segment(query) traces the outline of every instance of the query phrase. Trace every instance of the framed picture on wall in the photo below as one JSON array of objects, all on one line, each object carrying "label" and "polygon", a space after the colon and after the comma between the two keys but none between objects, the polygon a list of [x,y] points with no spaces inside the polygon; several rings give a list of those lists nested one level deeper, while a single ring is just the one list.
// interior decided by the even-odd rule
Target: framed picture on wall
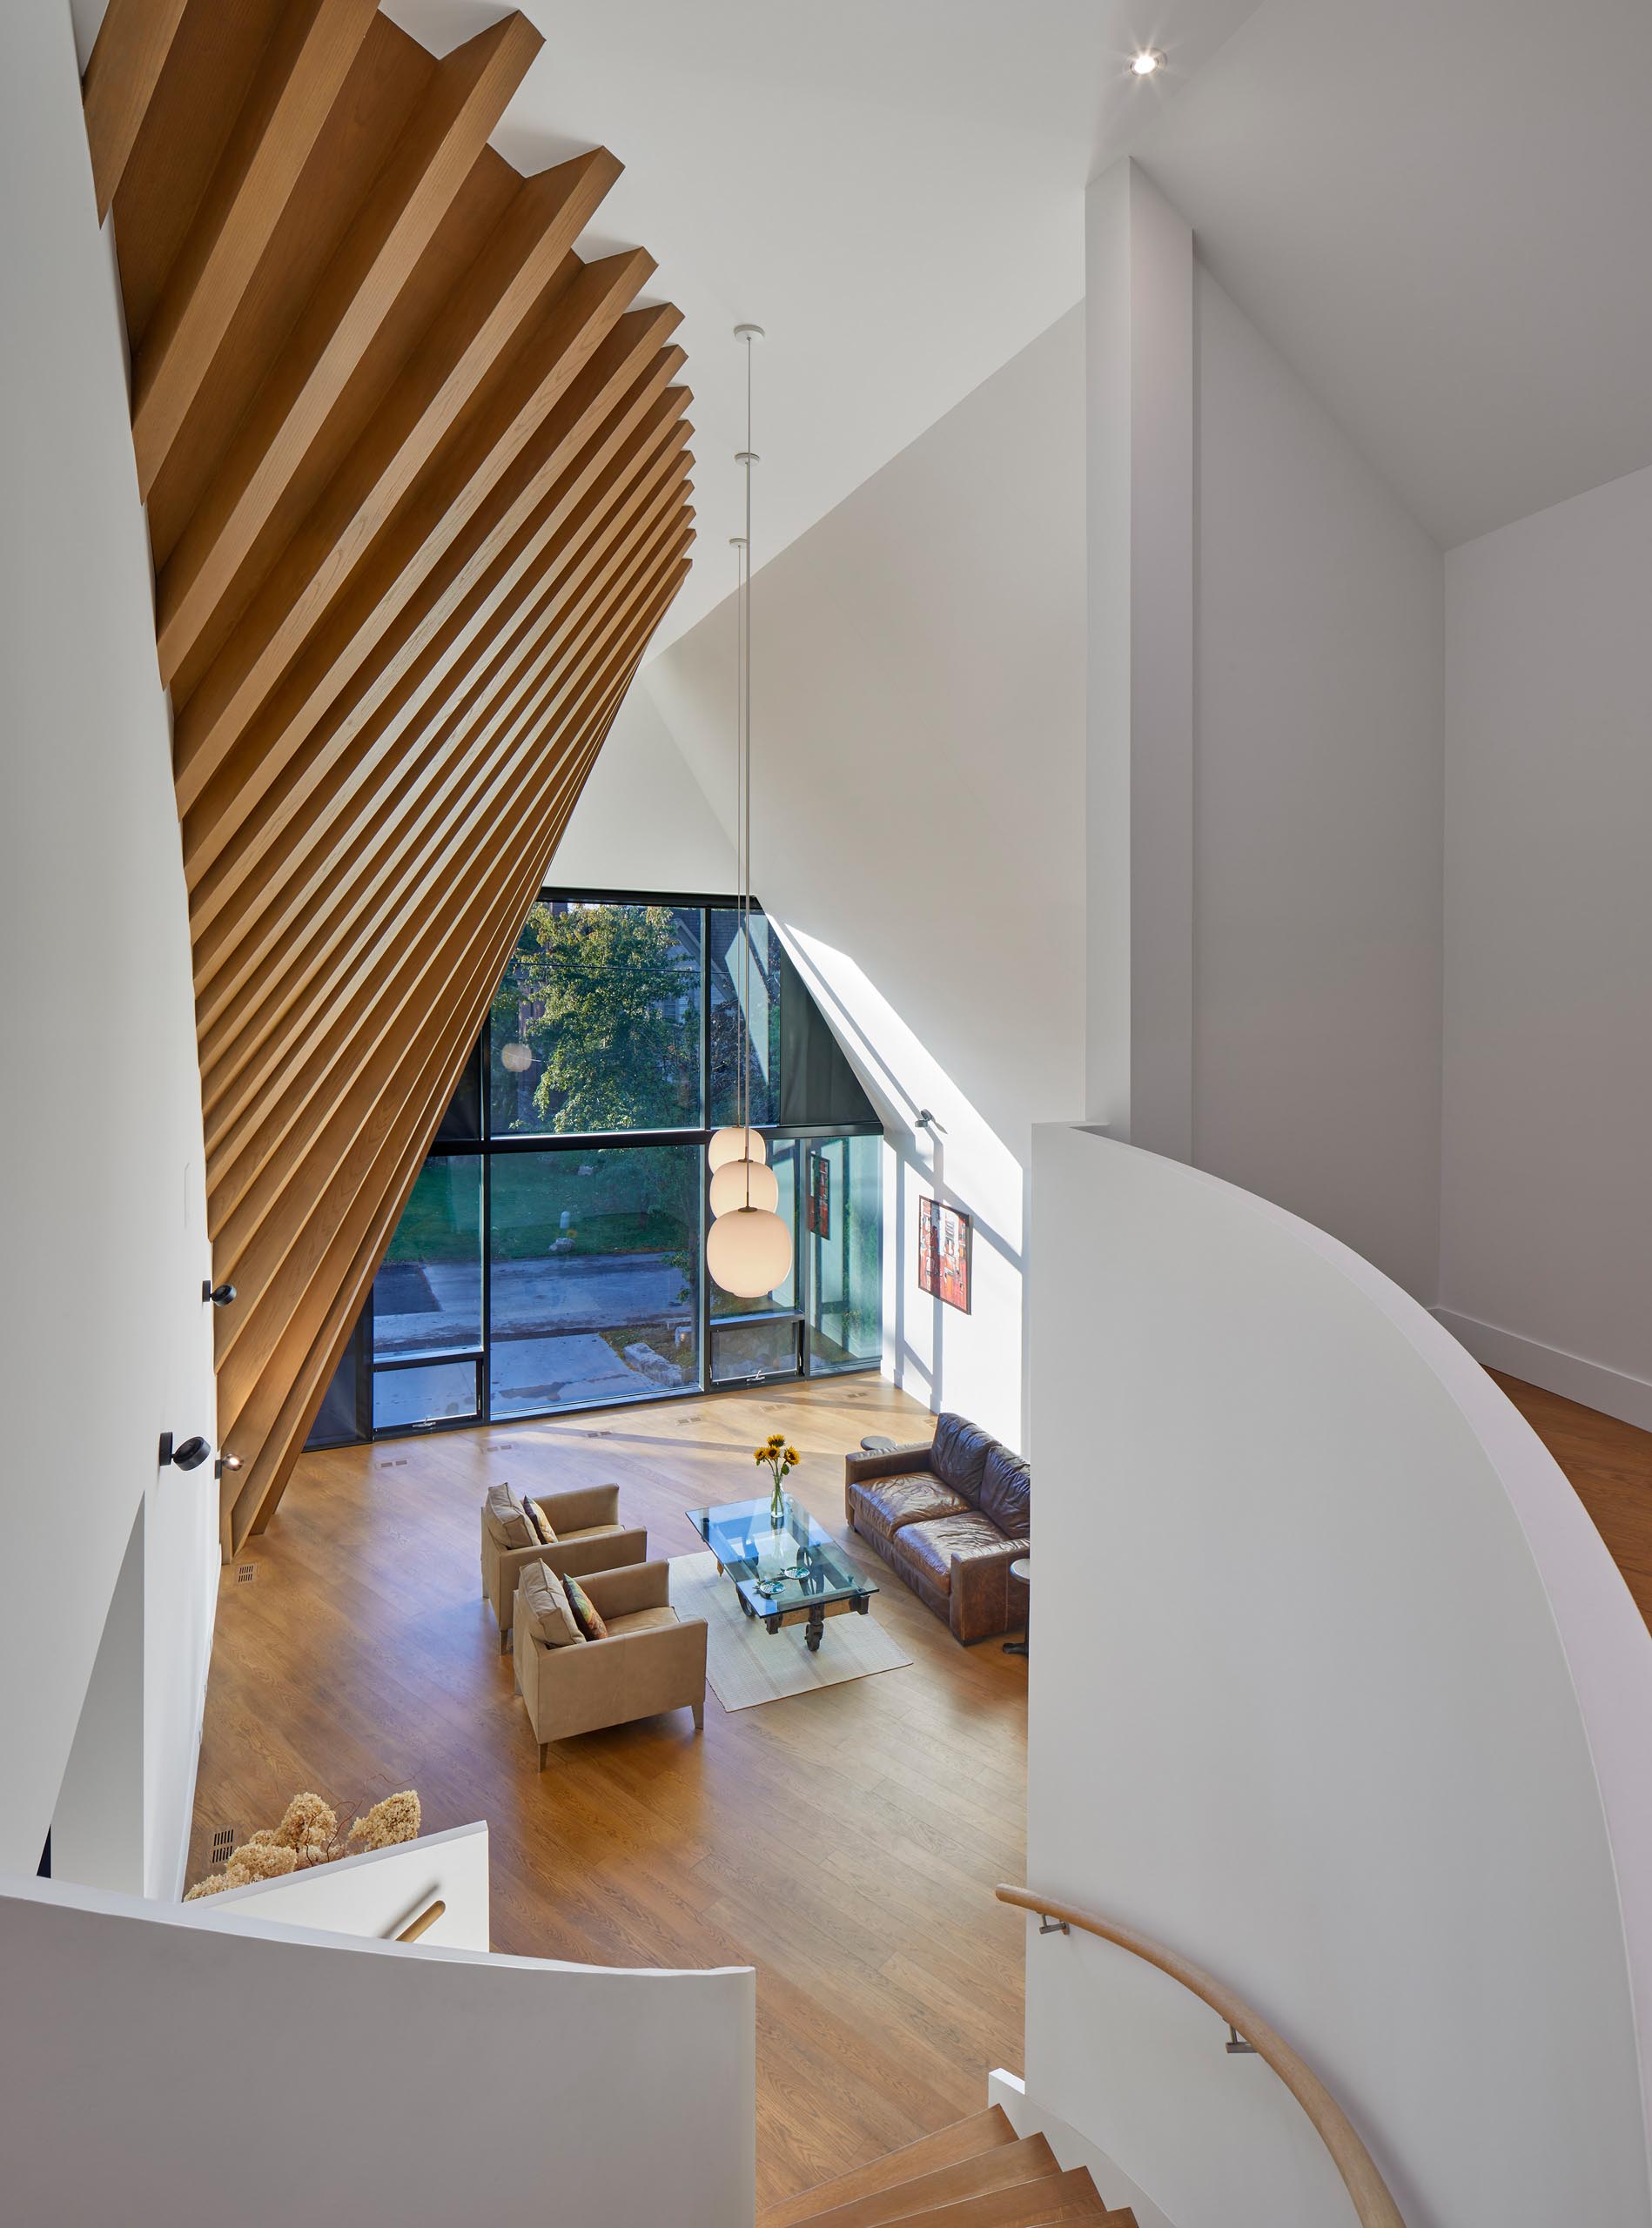
[{"label": "framed picture on wall", "polygon": [[918,1219],[918,1279],[920,1290],[964,1312],[971,1312],[971,1218],[968,1213],[930,1198],[920,1200]]},{"label": "framed picture on wall", "polygon": [[807,1231],[824,1238],[830,1238],[829,1164],[823,1153],[812,1152],[808,1156],[805,1213]]}]

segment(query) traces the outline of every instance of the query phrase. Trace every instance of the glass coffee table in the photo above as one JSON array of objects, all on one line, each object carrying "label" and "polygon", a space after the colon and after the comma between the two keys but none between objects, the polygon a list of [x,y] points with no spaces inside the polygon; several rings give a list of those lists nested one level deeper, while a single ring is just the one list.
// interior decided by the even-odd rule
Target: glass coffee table
[{"label": "glass coffee table", "polygon": [[769,1498],[684,1512],[716,1560],[721,1571],[732,1580],[745,1615],[762,1620],[771,1635],[788,1624],[806,1621],[808,1649],[818,1651],[827,1616],[851,1611],[865,1615],[878,1588],[849,1565],[836,1542],[789,1495],[780,1529],[773,1527]]}]

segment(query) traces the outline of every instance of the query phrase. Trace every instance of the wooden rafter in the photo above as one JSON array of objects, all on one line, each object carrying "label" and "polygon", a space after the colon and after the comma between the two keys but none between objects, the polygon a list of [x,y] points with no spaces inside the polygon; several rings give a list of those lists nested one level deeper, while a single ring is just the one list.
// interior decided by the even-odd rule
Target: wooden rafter
[{"label": "wooden rafter", "polygon": [[439,60],[362,0],[111,0],[85,76],[85,111],[99,215],[111,208],[133,362],[134,445],[156,557],[158,661],[173,698],[175,772],[191,925],[214,1272],[238,1297],[215,1318],[221,1441],[244,1466],[224,1478],[220,1514],[226,1552],[270,1520],[561,833],[648,643],[687,574],[692,534],[690,436],[674,308],[634,306],[655,266],[641,249],[584,262],[576,245],[620,171],[602,148],[523,178],[487,143],[542,42],[525,17],[510,14]]}]

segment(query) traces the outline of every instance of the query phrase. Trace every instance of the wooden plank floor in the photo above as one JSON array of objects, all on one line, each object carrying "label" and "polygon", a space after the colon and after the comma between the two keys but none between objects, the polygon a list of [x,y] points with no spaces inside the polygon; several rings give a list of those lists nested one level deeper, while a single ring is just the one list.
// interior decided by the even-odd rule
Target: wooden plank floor
[{"label": "wooden plank floor", "polygon": [[[500,1950],[608,1963],[754,1963],[759,1971],[759,2191],[768,2204],[979,2109],[988,2069],[1022,2064],[1022,1922],[991,1896],[996,1880],[1024,1876],[1025,1665],[991,1642],[966,1651],[891,1577],[874,1610],[915,1658],[913,1668],[727,1715],[708,1694],[705,1735],[694,1738],[686,1713],[557,1746],[544,1775],[477,1579],[477,1508],[486,1485],[503,1477],[523,1489],[616,1479],[658,1554],[694,1553],[684,1507],[752,1492],[751,1445],[783,1427],[806,1457],[792,1482],[817,1518],[842,1535],[842,1455],[871,1430],[921,1438],[931,1419],[890,1386],[866,1377],[344,1450],[306,1457],[274,1525],[224,1574],[199,1774],[191,1878],[205,1869],[212,1830],[267,1824],[302,1786],[359,1807],[402,1785],[419,1787],[432,1828],[487,1818],[494,1856],[494,1941]],[[1652,1625],[1652,1435],[1513,1379],[1499,1379],[1566,1469]]]},{"label": "wooden plank floor", "polygon": [[1617,1564],[1649,1627],[1652,1628],[1652,1433],[1521,1380],[1493,1372],[1495,1380],[1526,1417],[1566,1473]]},{"label": "wooden plank floor", "polygon": [[616,1479],[628,1517],[648,1523],[653,1554],[696,1552],[685,1507],[754,1493],[753,1444],[784,1428],[805,1456],[790,1483],[819,1520],[843,1533],[842,1456],[870,1432],[926,1438],[933,1420],[901,1392],[865,1376],[308,1455],[268,1530],[223,1577],[198,1788],[190,1878],[206,1869],[212,1830],[271,1824],[297,1788],[359,1806],[403,1785],[419,1788],[431,1829],[486,1818],[491,1829],[494,1946],[506,1952],[617,1964],[754,1964],[758,1970],[759,2201],[782,2198],[981,2108],[990,2068],[1021,2068],[1023,1921],[991,1896],[998,1879],[1024,1877],[1026,1666],[992,1641],[966,1651],[891,1574],[872,1610],[915,1660],[910,1668],[728,1715],[708,1691],[704,1735],[696,1740],[687,1712],[555,1746],[544,1775],[478,1579],[478,1508],[486,1486],[502,1478],[526,1490]]}]

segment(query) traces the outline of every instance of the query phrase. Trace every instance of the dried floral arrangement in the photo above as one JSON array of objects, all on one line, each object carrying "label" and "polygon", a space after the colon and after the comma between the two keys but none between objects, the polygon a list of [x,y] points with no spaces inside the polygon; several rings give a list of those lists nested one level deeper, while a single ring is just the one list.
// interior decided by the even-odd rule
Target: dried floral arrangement
[{"label": "dried floral arrangement", "polygon": [[324,1799],[309,1791],[294,1795],[279,1825],[256,1833],[231,1853],[222,1871],[208,1875],[189,1889],[184,1900],[194,1900],[417,1837],[421,1829],[421,1806],[417,1792],[405,1789],[377,1802],[341,1835],[338,1814]]}]

